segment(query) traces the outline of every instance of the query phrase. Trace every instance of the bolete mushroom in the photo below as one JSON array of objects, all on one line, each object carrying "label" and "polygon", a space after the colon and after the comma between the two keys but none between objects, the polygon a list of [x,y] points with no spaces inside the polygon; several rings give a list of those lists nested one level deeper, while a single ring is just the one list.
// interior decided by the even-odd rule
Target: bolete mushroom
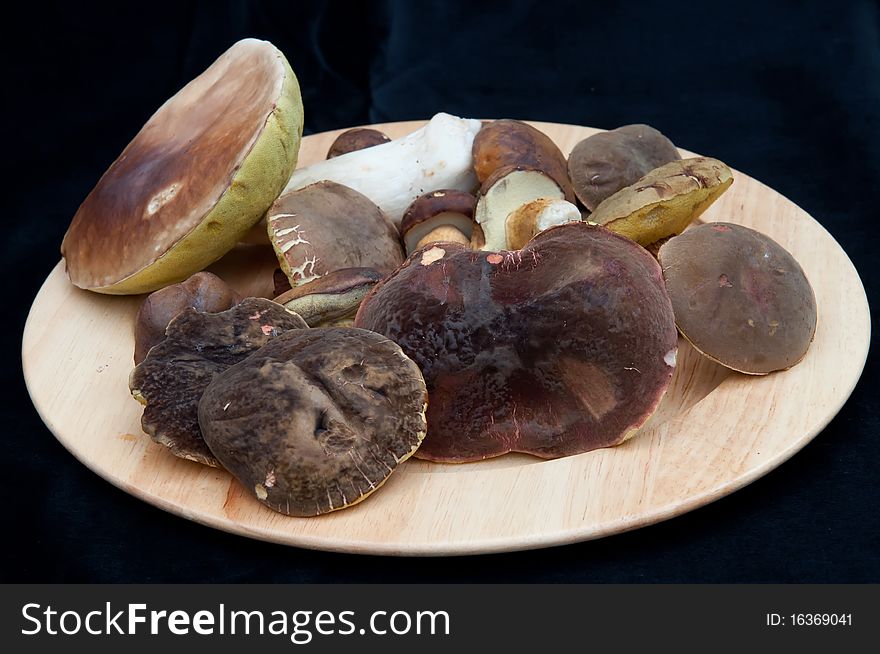
[{"label": "bolete mushroom", "polygon": [[696,226],[671,239],[660,248],[658,255],[680,333],[700,352],[717,363],[743,373],[759,375],[790,368],[803,359],[813,339],[817,324],[817,308],[814,293],[802,269],[789,252],[769,237],[749,228],[735,224],[716,222]]},{"label": "bolete mushroom", "polygon": [[631,186],[622,189],[602,202],[589,217],[589,221],[602,225],[633,240],[646,247],[657,241],[680,233],[703,213],[733,182],[732,171],[722,162],[708,157],[699,157],[674,161],[653,170]]},{"label": "bolete mushroom", "polygon": [[204,442],[199,428],[197,409],[199,400],[204,390],[216,375],[242,360],[272,339],[289,330],[302,329],[308,327],[300,317],[278,304],[262,298],[247,298],[233,307],[220,313],[205,313],[189,308],[177,315],[167,326],[165,338],[148,352],[143,362],[134,368],[129,379],[129,387],[134,398],[145,405],[141,427],[156,442],[166,447],[176,456],[216,467],[220,465]]},{"label": "bolete mushroom", "polygon": [[623,126],[613,130],[597,133],[580,141],[571,151],[568,162],[568,170],[575,194],[588,211],[593,211],[601,202],[623,188],[632,185],[652,170],[670,162],[681,158],[679,151],[670,140],[657,130],[643,123]]},{"label": "bolete mushroom", "polygon": [[564,199],[574,203],[575,197],[568,173],[566,159],[555,143],[545,134],[529,124],[517,120],[502,119],[488,122],[476,136],[473,143],[474,170],[480,183],[484,188],[487,181],[500,169],[512,167],[526,169],[539,170],[553,179],[562,191]]},{"label": "bolete mushroom", "polygon": [[134,363],[139,364],[145,357],[148,350],[165,338],[165,330],[171,320],[186,308],[191,308],[199,312],[216,313],[228,309],[240,300],[237,295],[220,277],[208,272],[199,272],[184,281],[153,292],[143,302],[136,317],[134,330],[135,342]]},{"label": "bolete mushroom", "polygon": [[520,251],[496,253],[470,250],[453,243],[434,244],[412,254],[398,270],[376,286],[361,304],[354,326],[380,332],[398,343],[422,370],[430,398],[427,437],[415,456],[436,461],[455,462],[475,461],[517,450],[550,459],[619,444],[633,435],[657,407],[671,379],[677,352],[677,331],[658,263],[640,245],[600,227],[577,222],[550,228],[536,236]]},{"label": "bolete mushroom", "polygon": [[313,516],[348,507],[365,499],[384,483],[390,474],[418,448],[425,434],[426,389],[419,368],[391,341],[378,334],[359,329],[321,328],[283,334],[243,361],[216,377],[206,390],[199,405],[199,421],[206,441],[222,465],[257,499],[274,510],[292,516]]},{"label": "bolete mushroom", "polygon": [[463,244],[470,243],[473,232],[476,197],[470,193],[454,189],[442,189],[421,195],[408,207],[403,216],[400,227],[408,255],[427,244],[440,241],[457,242]]},{"label": "bolete mushroom", "polygon": [[369,268],[349,268],[334,271],[317,279],[289,290],[273,300],[299,315],[311,327],[351,326],[357,309],[365,296],[384,276],[377,271]]},{"label": "bolete mushroom", "polygon": [[506,249],[518,250],[525,246],[528,241],[539,233],[551,227],[571,222],[582,221],[582,215],[577,206],[565,200],[549,198],[540,198],[527,203],[512,211],[506,218]]},{"label": "bolete mushroom", "polygon": [[329,159],[351,152],[361,150],[392,141],[389,137],[381,131],[370,128],[354,128],[342,132],[334,141],[330,147],[326,158]]},{"label": "bolete mushroom", "polygon": [[149,292],[184,279],[221,257],[255,225],[281,191],[295,166],[303,127],[302,103],[297,79],[281,52],[268,42],[248,38],[233,45],[205,71],[159,108],[106,172],[76,212],[61,247],[70,280],[78,287],[103,293],[130,294]]},{"label": "bolete mushroom", "polygon": [[364,195],[352,189],[332,181],[323,181],[284,194],[273,204],[267,215],[269,237],[283,270],[293,287],[309,282],[332,271],[344,268],[369,267],[387,275],[405,259],[397,230],[380,209]]}]

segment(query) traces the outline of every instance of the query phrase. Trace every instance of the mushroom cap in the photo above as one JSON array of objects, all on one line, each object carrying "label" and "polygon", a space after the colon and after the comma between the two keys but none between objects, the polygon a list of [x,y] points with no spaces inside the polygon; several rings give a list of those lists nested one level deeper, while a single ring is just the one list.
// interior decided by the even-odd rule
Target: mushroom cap
[{"label": "mushroom cap", "polygon": [[370,128],[354,128],[342,132],[334,141],[330,147],[326,158],[329,159],[351,152],[364,149],[385,143],[391,140],[387,135],[378,130]]},{"label": "mushroom cap", "polygon": [[379,208],[363,194],[336,182],[322,181],[284,194],[276,200],[267,214],[268,232],[282,269],[294,287],[306,283],[335,270],[346,268],[372,268],[384,274],[390,273],[403,261],[404,255],[397,229]]},{"label": "mushroom cap", "polygon": [[281,191],[295,166],[303,123],[302,105],[297,80],[282,53],[266,41],[247,39],[234,44],[207,69],[158,109],[99,181],[76,212],[61,247],[70,280],[79,287],[101,292],[123,294],[151,291],[184,279],[225,254],[261,217]]},{"label": "mushroom cap", "polygon": [[335,271],[310,282],[291,289],[275,298],[275,302],[283,305],[303,318],[310,327],[349,326],[362,300],[372,287],[384,277],[379,272],[369,268],[349,268]]},{"label": "mushroom cap", "polygon": [[203,313],[188,307],[168,324],[165,339],[151,349],[142,363],[135,367],[129,378],[129,386],[133,396],[145,405],[141,427],[155,441],[167,447],[176,456],[216,467],[218,463],[203,440],[198,423],[198,402],[204,390],[216,375],[243,359],[283,332],[307,328],[302,318],[276,303],[262,298],[247,298],[230,309],[219,313]]},{"label": "mushroom cap", "polygon": [[476,198],[473,194],[455,189],[443,189],[426,193],[418,197],[405,211],[400,224],[400,232],[403,236],[408,253],[416,249],[416,244],[434,228],[447,224],[455,226],[467,239],[471,238]]},{"label": "mushroom cap", "polygon": [[601,202],[623,188],[632,185],[653,169],[682,157],[673,143],[658,130],[643,124],[634,124],[620,127],[616,129],[595,134],[582,140],[573,148],[568,161],[568,170],[575,193],[580,201],[589,211],[593,211]]},{"label": "mushroom cap", "polygon": [[658,254],[679,330],[696,349],[711,359],[736,371],[759,375],[790,368],[804,357],[813,339],[817,324],[817,308],[814,293],[801,267],[788,251],[766,235],[740,225],[716,222],[695,226],[664,243]]},{"label": "mushroom cap", "polygon": [[600,227],[578,222],[550,228],[535,237],[520,251],[492,253],[445,243],[417,250],[397,271],[376,286],[361,304],[354,326],[377,331],[397,342],[422,370],[429,394],[428,435],[415,456],[438,461],[457,462],[474,461],[516,450],[551,459],[618,444],[633,434],[656,408],[671,379],[677,347],[677,335],[671,307],[657,263],[640,245]]},{"label": "mushroom cap", "polygon": [[389,475],[418,448],[425,434],[426,389],[420,371],[395,343],[376,333],[350,328],[318,328],[283,334],[244,361],[218,376],[206,390],[199,405],[199,420],[206,441],[222,465],[264,504],[287,515],[314,516],[358,503],[383,484]]},{"label": "mushroom cap", "polygon": [[187,307],[201,312],[216,313],[228,309],[239,300],[237,294],[219,277],[209,272],[199,272],[182,282],[163,288],[149,295],[142,304],[135,319],[135,342],[134,363],[138,364],[143,361],[149,349],[164,339],[166,328],[172,319]]}]

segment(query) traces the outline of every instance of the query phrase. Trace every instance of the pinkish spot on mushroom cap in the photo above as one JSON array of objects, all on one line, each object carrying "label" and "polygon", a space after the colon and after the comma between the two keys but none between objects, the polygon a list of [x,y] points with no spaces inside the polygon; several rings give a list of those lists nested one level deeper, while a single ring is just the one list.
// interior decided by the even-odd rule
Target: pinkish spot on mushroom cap
[{"label": "pinkish spot on mushroom cap", "polygon": [[487,256],[487,262],[494,265],[500,264],[504,259],[502,255],[493,253]]}]

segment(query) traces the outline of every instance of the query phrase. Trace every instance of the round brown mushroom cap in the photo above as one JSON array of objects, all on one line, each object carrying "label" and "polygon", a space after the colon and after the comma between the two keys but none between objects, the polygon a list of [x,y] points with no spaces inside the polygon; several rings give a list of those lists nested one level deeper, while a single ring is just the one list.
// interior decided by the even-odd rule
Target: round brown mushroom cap
[{"label": "round brown mushroom cap", "polygon": [[736,371],[759,375],[790,368],[804,357],[814,336],[817,324],[817,308],[814,293],[801,267],[790,253],[769,237],[744,226],[728,223],[710,223],[693,227],[663,244],[658,253],[679,331],[700,352],[717,362]]},{"label": "round brown mushroom cap", "polygon": [[400,231],[409,252],[417,250],[417,243],[432,230],[448,224],[461,232],[463,241],[468,242],[472,236],[474,213],[477,200],[473,194],[455,189],[442,189],[422,194],[407,208],[401,220]]},{"label": "round brown mushroom cap", "polygon": [[310,327],[350,326],[358,307],[365,296],[384,276],[371,268],[349,268],[334,271],[317,279],[289,290],[276,297],[274,301],[293,311],[302,317]]},{"label": "round brown mushroom cap", "polygon": [[166,327],[174,317],[188,307],[200,312],[215,313],[223,311],[234,305],[239,299],[236,293],[219,277],[209,272],[198,272],[183,282],[163,288],[149,295],[142,304],[135,319],[135,342],[134,363],[138,364],[143,361],[149,349],[164,339]]},{"label": "round brown mushroom cap", "polygon": [[398,343],[422,370],[429,394],[428,435],[415,456],[438,461],[457,462],[474,461],[518,450],[549,459],[616,445],[632,435],[655,410],[670,381],[675,364],[677,337],[672,311],[657,262],[639,245],[606,229],[584,223],[571,223],[544,230],[519,251],[501,252],[473,251],[459,245],[443,243],[416,251],[394,274],[376,286],[361,304],[354,325],[382,333]]},{"label": "round brown mushroom cap", "polygon": [[635,183],[652,170],[662,165],[681,158],[679,151],[669,139],[656,129],[644,124],[624,125],[614,130],[597,133],[581,141],[573,148],[568,161],[568,172],[576,195],[587,210],[592,211],[604,200],[620,190]]},{"label": "round brown mushroom cap", "polygon": [[330,146],[326,159],[330,159],[347,153],[364,149],[385,143],[391,140],[387,135],[378,130],[370,128],[353,128],[341,133]]},{"label": "round brown mushroom cap", "polygon": [[397,228],[374,203],[362,194],[344,185],[329,181],[322,181],[284,194],[276,200],[267,214],[268,232],[282,269],[294,287],[309,282],[337,269],[367,267],[388,275],[405,259]]},{"label": "round brown mushroom cap", "polygon": [[219,465],[203,440],[198,423],[198,403],[204,390],[216,375],[242,360],[274,338],[287,331],[308,328],[301,317],[272,301],[260,298],[247,298],[230,309],[219,313],[206,313],[187,308],[169,323],[164,340],[150,349],[144,361],[134,368],[129,379],[129,386],[133,396],[145,405],[142,421],[142,430],[177,456],[215,467]]},{"label": "round brown mushroom cap", "polygon": [[313,516],[341,509],[361,501],[382,485],[389,475],[417,449],[425,434],[426,389],[420,371],[395,343],[378,334],[358,329],[322,328],[287,333],[272,341],[255,354],[218,376],[205,391],[199,406],[199,419],[205,439],[220,462],[259,500],[276,511],[295,516]]}]

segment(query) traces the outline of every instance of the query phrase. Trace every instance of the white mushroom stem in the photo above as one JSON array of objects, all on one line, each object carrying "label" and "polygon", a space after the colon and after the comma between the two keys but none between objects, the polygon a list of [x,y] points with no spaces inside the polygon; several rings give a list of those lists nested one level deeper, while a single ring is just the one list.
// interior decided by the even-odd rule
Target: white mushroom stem
[{"label": "white mushroom stem", "polygon": [[453,189],[472,191],[477,185],[471,153],[474,138],[481,127],[480,120],[464,119],[439,112],[422,128],[402,138],[369,148],[348,153],[295,170],[284,192],[304,187],[317,181],[331,180],[357,190],[377,204],[398,227],[405,210],[419,196],[432,190]]},{"label": "white mushroom stem", "polygon": [[565,200],[548,198],[542,198],[527,203],[514,210],[507,216],[506,221],[507,248],[513,250],[521,249],[530,240],[539,233],[551,227],[577,221],[581,221],[582,217],[579,209],[573,204]]}]

